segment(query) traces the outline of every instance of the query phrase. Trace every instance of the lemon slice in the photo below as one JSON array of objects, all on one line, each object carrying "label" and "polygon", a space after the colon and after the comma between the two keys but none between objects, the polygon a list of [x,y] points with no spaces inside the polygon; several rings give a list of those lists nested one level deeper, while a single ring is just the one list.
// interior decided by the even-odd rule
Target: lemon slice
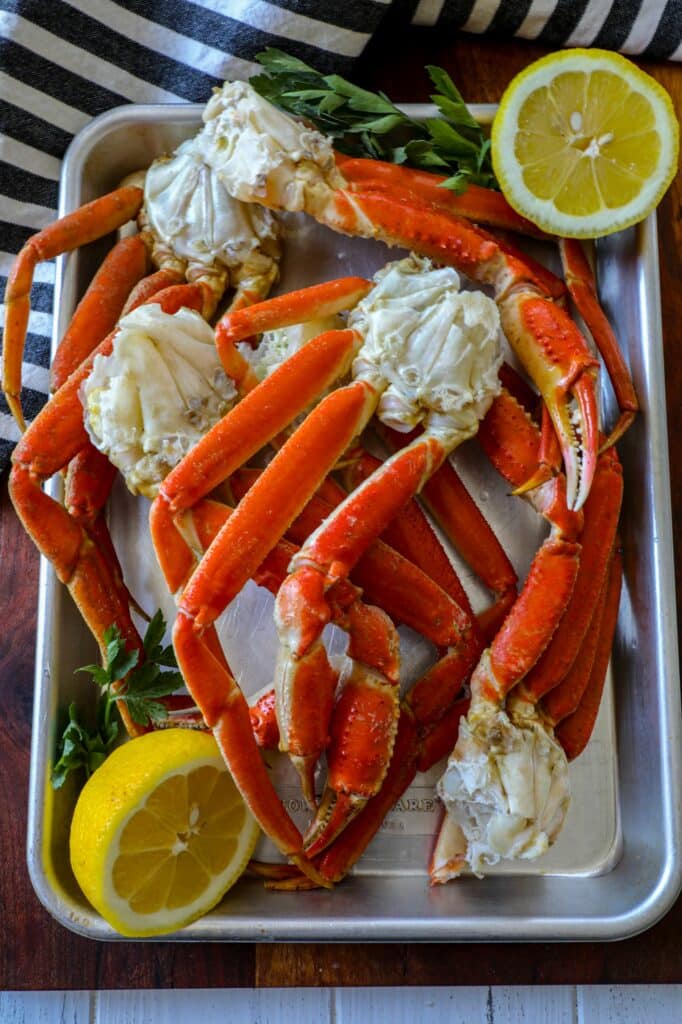
[{"label": "lemon slice", "polygon": [[141,937],[175,931],[210,910],[241,875],[260,835],[258,825],[245,805],[211,735],[190,730],[174,729],[148,733],[119,747],[90,778],[81,792],[74,813],[70,836],[71,863],[78,882],[89,901],[116,930],[127,936]]},{"label": "lemon slice", "polygon": [[618,231],[644,218],[654,209],[676,173],[679,144],[679,126],[669,94],[654,80],[621,55],[597,49],[573,49],[552,54],[528,66],[507,86],[492,126],[492,163],[504,196],[516,210],[548,232],[569,237],[592,238]]}]

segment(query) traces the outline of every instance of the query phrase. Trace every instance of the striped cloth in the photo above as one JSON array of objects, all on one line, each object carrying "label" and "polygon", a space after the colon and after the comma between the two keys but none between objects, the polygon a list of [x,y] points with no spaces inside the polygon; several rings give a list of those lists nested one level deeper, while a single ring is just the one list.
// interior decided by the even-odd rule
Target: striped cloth
[{"label": "striped cloth", "polygon": [[412,22],[417,25],[449,27],[472,33],[488,33],[500,36],[516,36],[535,41],[549,47],[578,46],[595,46],[653,59],[682,60],[682,0],[418,0]]},{"label": "striped cloth", "polygon": [[[319,0],[59,0],[0,0],[0,288],[3,292],[12,260],[30,235],[53,221],[57,205],[60,161],[72,137],[94,116],[126,102],[203,102],[224,78],[246,78],[255,71],[254,56],[267,46],[279,46],[321,69],[348,75],[371,36],[386,24],[432,25],[442,29],[524,36],[552,46],[592,44],[650,57],[681,59],[682,0],[375,0],[343,0],[333,4]],[[37,267],[23,370],[23,403],[28,420],[36,414],[47,395],[54,266],[50,263]],[[6,464],[19,432],[0,398],[0,471]]]}]

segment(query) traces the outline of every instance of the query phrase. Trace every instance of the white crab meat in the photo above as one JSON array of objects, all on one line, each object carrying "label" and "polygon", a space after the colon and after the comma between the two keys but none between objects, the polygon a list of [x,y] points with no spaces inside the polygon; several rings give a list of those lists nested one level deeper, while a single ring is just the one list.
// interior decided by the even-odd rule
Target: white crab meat
[{"label": "white crab meat", "polygon": [[505,859],[534,859],[547,851],[561,830],[570,802],[567,758],[564,751],[545,726],[533,705],[510,697],[505,711],[499,705],[483,700],[474,703],[466,719],[461,721],[458,740],[437,788],[452,821],[461,828],[467,843],[465,861],[479,877],[485,868]]},{"label": "white crab meat", "polygon": [[147,171],[145,181],[145,203],[142,218],[143,229],[151,238],[153,259],[157,265],[177,268],[190,282],[200,279],[212,284],[220,295],[229,285],[236,286],[245,279],[262,277],[268,284],[261,289],[264,295],[277,276],[277,264],[280,254],[278,221],[272,212],[258,205],[243,203],[234,198],[203,158],[199,136],[182,143],[173,155],[156,160]]},{"label": "white crab meat", "polygon": [[145,304],[121,319],[111,355],[95,357],[92,371],[82,387],[80,397],[84,408],[86,428],[93,442],[122,473],[130,490],[154,498],[162,480],[190,449],[233,405],[237,396],[236,389],[222,367],[216,352],[212,329],[199,314],[184,308],[173,315],[165,313],[157,304]]},{"label": "white crab meat", "polygon": [[230,194],[244,202],[262,202],[268,206],[295,212],[310,208],[311,192],[328,182],[341,184],[343,180],[336,170],[333,150],[330,140],[319,132],[281,112],[245,82],[225,82],[223,86],[215,91],[203,113],[204,127],[197,138],[204,159],[212,167]]},{"label": "white crab meat", "polygon": [[248,362],[259,380],[263,380],[312,339],[327,331],[343,329],[346,325],[342,317],[337,315],[310,320],[303,323],[270,331],[264,332],[257,347],[253,349],[248,343],[237,343],[237,349]]},{"label": "white crab meat", "polygon": [[479,291],[461,291],[459,275],[451,267],[435,268],[428,259],[412,254],[405,259],[388,264],[374,276],[375,286],[350,314],[348,324],[363,336],[363,346],[353,365],[353,374],[372,381],[384,388],[377,414],[386,425],[407,432],[425,420],[433,434],[443,433],[450,448],[475,434],[481,419],[500,390],[498,371],[501,364],[500,321],[496,303]]}]

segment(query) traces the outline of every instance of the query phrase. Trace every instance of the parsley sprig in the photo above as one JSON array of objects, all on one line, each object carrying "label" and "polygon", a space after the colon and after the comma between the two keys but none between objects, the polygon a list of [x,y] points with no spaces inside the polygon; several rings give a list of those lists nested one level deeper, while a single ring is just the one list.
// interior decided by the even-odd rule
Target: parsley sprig
[{"label": "parsley sprig", "polygon": [[160,609],[148,625],[143,641],[144,661],[139,665],[140,651],[128,650],[117,626],[108,627],[104,635],[106,647],[103,665],[90,664],[77,670],[89,673],[101,690],[97,705],[95,727],[90,729],[80,721],[80,712],[74,702],[69,707],[69,720],[58,746],[58,758],[53,768],[52,783],[54,788],[60,788],[71,771],[83,768],[87,778],[99,767],[114,747],[119,735],[119,722],[115,712],[116,701],[125,701],[135,724],[143,726],[160,722],[167,718],[167,710],[159,699],[176,691],[184,683],[171,645],[163,646],[166,624]]},{"label": "parsley sprig", "polygon": [[332,139],[337,149],[350,155],[365,156],[429,170],[446,176],[443,186],[457,192],[463,192],[469,183],[498,188],[490,158],[490,141],[472,116],[448,73],[437,66],[427,66],[427,71],[437,91],[431,98],[442,116],[418,121],[404,114],[383,92],[375,93],[362,89],[338,75],[323,75],[301,61],[273,47],[255,56],[266,72],[250,78],[250,83],[258,93],[277,106],[312,123]]}]

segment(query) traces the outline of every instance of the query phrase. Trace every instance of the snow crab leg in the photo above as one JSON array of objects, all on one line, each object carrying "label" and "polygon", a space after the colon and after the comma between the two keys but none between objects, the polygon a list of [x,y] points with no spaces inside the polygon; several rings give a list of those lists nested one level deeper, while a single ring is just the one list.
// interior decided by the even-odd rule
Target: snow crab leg
[{"label": "snow crab leg", "polygon": [[[379,827],[384,816],[412,781],[418,770],[425,770],[446,754],[457,737],[461,716],[468,713],[469,698],[455,699],[459,688],[450,684],[447,661],[443,667],[439,663],[417,683],[402,702],[399,723],[400,744],[396,739],[397,755],[392,759],[384,788],[370,800],[360,814],[317,861],[320,872],[338,881],[358,858]],[[473,695],[476,682],[494,649],[497,661],[508,673],[523,672],[524,663],[532,664],[549,640],[568,603],[578,566],[579,544],[569,538],[579,534],[583,514],[568,511],[563,498],[563,478],[558,477],[544,485],[544,498],[535,500],[554,524],[554,534],[537,554],[523,590],[489,649],[478,663],[471,685]],[[538,451],[539,433],[524,412],[520,415],[527,426],[526,437],[521,439],[516,466],[520,475],[531,468]],[[504,393],[496,399],[483,423],[494,413],[502,418],[509,412],[507,397]],[[307,888],[308,882],[295,878],[272,883],[278,888]],[[507,425],[510,448],[517,443],[518,431],[514,416]]]},{"label": "snow crab leg", "polygon": [[[354,372],[366,380],[371,373],[385,395],[377,402],[379,416],[409,423],[425,415],[425,432],[402,451],[387,460],[337,508],[309,538],[291,564],[291,573],[278,592],[275,617],[283,648],[276,677],[277,713],[281,732],[286,730],[296,707],[290,696],[290,679],[317,644],[328,613],[324,594],[336,580],[346,577],[366,548],[462,440],[476,432],[478,418],[495,392],[498,358],[489,347],[496,330],[491,320],[492,335],[480,338],[480,348],[470,351],[476,361],[483,356],[483,362],[469,368],[470,398],[465,397],[466,385],[451,406],[442,393],[457,391],[457,372],[451,370],[452,382],[439,381],[445,365],[461,366],[462,350],[458,345],[446,355],[438,297],[432,293],[426,317],[434,334],[431,353],[422,326],[411,326],[414,348],[400,352],[400,335],[395,328],[400,310],[404,321],[406,296],[422,310],[425,306],[419,277],[443,272],[426,270],[415,260],[396,264],[377,277],[378,286],[351,316],[366,340]],[[344,689],[335,709],[331,744],[327,750],[328,782],[317,814],[306,836],[306,848],[312,856],[327,845],[380,787],[389,762],[397,724],[398,696],[394,687],[388,689],[378,675],[368,671]],[[419,373],[419,364],[425,383],[417,382],[414,388],[422,393],[423,414],[400,376]],[[374,308],[381,333],[392,324],[390,356],[380,348],[384,341],[372,337]],[[362,748],[375,750],[378,742],[382,746],[373,772],[363,772]],[[474,641],[469,629],[454,646],[468,651]],[[478,323],[484,323],[481,308]]]},{"label": "snow crab leg", "polygon": [[[539,238],[549,237],[510,208],[501,193],[471,185],[459,196],[441,187],[442,177],[429,172],[409,169],[380,161],[346,157],[336,153],[336,164],[351,191],[383,193],[386,197],[405,196],[412,202],[425,203],[445,212],[476,223]],[[599,303],[595,279],[583,245],[578,239],[557,239],[566,286],[606,365],[621,413],[604,443],[610,447],[625,433],[637,413],[638,403],[632,380],[612,328]],[[506,240],[498,240],[498,245],[510,256],[531,266],[536,280],[544,279],[546,293],[561,302],[560,284],[550,273]]]},{"label": "snow crab leg", "polygon": [[[178,615],[173,634],[177,658],[189,689],[218,742],[240,790],[259,822],[281,851],[306,873],[315,873],[302,850],[301,836],[278,799],[251,732],[248,705],[224,662],[216,658],[206,640],[218,615],[249,579],[324,478],[338,456],[332,452],[325,461],[325,444],[337,429],[336,444],[341,451],[350,443],[354,429],[347,420],[347,408],[339,401],[327,423],[331,433],[325,440],[313,429],[285,445],[215,538],[197,568],[182,533],[183,521],[195,505],[280,432],[348,369],[360,343],[352,330],[326,332],[300,350],[240,402],[225,418],[215,425],[163,482],[152,506],[150,523],[156,551],[171,592],[180,594]],[[316,314],[322,292],[316,290],[264,304],[276,308],[275,325],[288,318],[291,324],[305,319],[305,309]],[[252,335],[259,305],[229,316],[222,327],[244,338]],[[336,308],[346,308],[367,292],[369,283],[357,278],[347,280],[345,289],[336,287]],[[308,468],[320,466],[311,487]]]},{"label": "snow crab leg", "polygon": [[[30,238],[17,257],[8,278],[5,294],[6,313],[3,348],[3,391],[10,409],[21,429],[26,429],[21,405],[21,366],[30,309],[30,294],[35,267],[39,263],[103,237],[120,227],[136,216],[142,204],[143,192],[132,185],[99,198],[50,225]],[[88,304],[87,311],[89,321],[92,310]],[[68,344],[66,353],[72,349]]]},{"label": "snow crab leg", "polygon": [[[420,499],[458,552],[473,571],[493,593],[496,602],[487,612],[487,617],[494,620],[508,609],[516,596],[517,577],[513,567],[497,538],[465,487],[451,462],[447,459],[425,484],[420,494]],[[417,431],[403,434],[382,426],[381,435],[393,451],[403,448],[418,435]],[[362,463],[358,462],[344,470],[344,478],[352,488],[364,474]]]},{"label": "snow crab leg", "polygon": [[[585,648],[564,680],[542,702],[543,713],[554,727],[556,737],[566,753],[569,760],[573,760],[581,754],[590,738],[599,709],[613,642],[617,621],[622,581],[622,555],[616,547],[598,610],[592,623],[585,644]],[[556,700],[550,700],[555,692]]]},{"label": "snow crab leg", "polygon": [[572,298],[594,340],[607,368],[620,411],[619,418],[601,447],[611,447],[621,438],[633,421],[639,408],[636,392],[628,369],[610,323],[599,302],[594,275],[581,241],[574,239],[559,239],[559,248],[566,281]]}]

